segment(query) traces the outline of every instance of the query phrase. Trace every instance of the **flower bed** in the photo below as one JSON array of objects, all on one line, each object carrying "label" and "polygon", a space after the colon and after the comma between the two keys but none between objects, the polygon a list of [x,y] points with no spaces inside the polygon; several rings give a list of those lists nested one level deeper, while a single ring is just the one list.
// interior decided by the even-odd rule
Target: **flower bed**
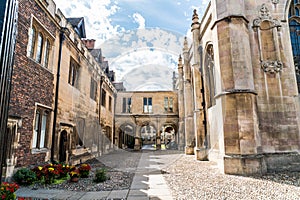
[{"label": "flower bed", "polygon": [[[88,177],[91,169],[91,166],[88,164],[82,164],[77,168],[76,166],[72,166],[61,164],[54,164],[50,163],[50,164],[41,165],[34,167],[31,171],[35,173],[36,177],[33,181],[31,176],[30,178],[29,175],[22,173],[22,177],[20,178],[16,177],[15,180],[18,182],[23,182],[19,184],[28,185],[29,185],[33,183],[34,182],[39,182],[45,184],[52,184],[60,180],[66,180],[70,178],[71,182],[75,177],[79,178],[80,177]],[[24,184],[24,180],[30,179],[30,183],[29,181]],[[15,173],[20,174],[21,169]],[[28,169],[25,168],[27,171]],[[24,171],[24,168],[22,170]]]},{"label": "flower bed", "polygon": [[6,200],[12,200],[16,199],[15,191],[19,188],[19,185],[15,183],[11,183],[3,182],[1,185],[0,189],[0,193],[1,199]]}]

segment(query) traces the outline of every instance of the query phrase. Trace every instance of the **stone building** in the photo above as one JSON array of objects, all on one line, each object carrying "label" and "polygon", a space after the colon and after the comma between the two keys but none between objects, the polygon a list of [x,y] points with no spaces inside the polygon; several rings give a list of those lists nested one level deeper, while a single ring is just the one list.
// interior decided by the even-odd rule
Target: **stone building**
[{"label": "stone building", "polygon": [[173,91],[135,91],[129,92],[121,91],[117,93],[115,113],[115,131],[116,145],[120,148],[133,148],[137,150],[141,149],[143,145],[147,144],[150,145],[156,145],[156,149],[159,149],[161,144],[168,144],[171,148],[171,144],[175,146],[179,145],[183,146],[183,134],[179,136],[178,129],[178,106],[177,93]]},{"label": "stone building", "polygon": [[84,18],[65,18],[61,11],[57,9],[53,0],[19,0],[18,22],[18,34],[16,44],[15,63],[12,80],[12,87],[8,123],[8,133],[11,139],[7,153],[7,160],[9,171],[6,175],[10,176],[14,168],[36,164],[54,160],[75,164],[81,161],[83,162],[92,155],[99,155],[106,152],[112,148],[113,141],[114,101],[116,91],[106,75],[101,69],[98,63],[81,40],[85,35]]},{"label": "stone building", "polygon": [[213,160],[218,162],[221,169],[227,174],[243,174],[264,173],[268,171],[293,170],[299,170],[300,130],[300,114],[299,91],[297,87],[297,79],[299,89],[299,39],[300,21],[298,0],[263,0],[259,1],[245,0],[220,1],[212,0],[209,4],[201,21],[194,10],[191,28],[193,38],[191,45],[185,39],[182,56],[179,60],[178,70],[179,74],[179,106],[182,101],[184,106],[179,107],[180,119],[179,133],[185,133],[186,149],[186,154],[195,154],[198,160]]}]

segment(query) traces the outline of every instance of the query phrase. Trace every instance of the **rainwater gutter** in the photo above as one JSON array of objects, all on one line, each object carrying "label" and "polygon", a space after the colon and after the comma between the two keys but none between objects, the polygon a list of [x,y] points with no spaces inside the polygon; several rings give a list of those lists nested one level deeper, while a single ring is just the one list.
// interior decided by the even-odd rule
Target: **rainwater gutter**
[{"label": "rainwater gutter", "polygon": [[54,162],[55,146],[56,127],[57,121],[58,102],[59,91],[60,75],[61,64],[62,50],[63,42],[65,38],[65,37],[64,33],[69,30],[67,28],[63,27],[62,29],[61,27],[59,38],[59,53],[56,78],[56,87],[55,91],[54,110],[53,124],[52,133],[51,154],[51,162]]}]

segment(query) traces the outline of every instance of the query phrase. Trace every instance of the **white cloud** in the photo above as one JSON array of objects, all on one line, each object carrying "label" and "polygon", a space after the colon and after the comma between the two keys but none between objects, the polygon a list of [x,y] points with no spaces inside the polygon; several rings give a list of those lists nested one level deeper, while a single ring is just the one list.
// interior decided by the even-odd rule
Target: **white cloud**
[{"label": "white cloud", "polygon": [[133,16],[134,22],[138,24],[139,25],[138,29],[144,29],[145,27],[145,19],[142,15],[138,13],[134,13]]},{"label": "white cloud", "polygon": [[[115,14],[119,9],[118,4],[111,0],[91,0],[87,1],[77,0],[65,0],[63,1],[59,0],[55,0],[58,8],[60,8],[66,17],[83,17],[85,18],[87,37],[92,39],[96,39],[97,43],[101,43],[112,37],[117,34],[119,29],[123,28],[118,25],[114,27],[111,23],[111,16]],[[69,8],[72,3],[72,9]]]}]

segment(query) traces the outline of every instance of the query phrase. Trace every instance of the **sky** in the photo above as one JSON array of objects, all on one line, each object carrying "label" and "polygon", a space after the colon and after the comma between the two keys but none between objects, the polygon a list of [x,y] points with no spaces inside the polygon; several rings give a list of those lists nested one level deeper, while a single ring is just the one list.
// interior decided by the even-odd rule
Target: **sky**
[{"label": "sky", "polygon": [[200,20],[210,0],[65,0],[63,1],[55,0],[58,8],[60,8],[66,17],[85,17],[86,34],[88,39],[96,39],[96,48],[101,48],[106,59],[109,63],[110,69],[115,71],[118,82],[123,81],[127,90],[171,90],[173,71],[177,71],[177,65],[178,57],[182,49],[184,36],[191,37],[190,30],[192,19],[193,10],[197,9]]}]

